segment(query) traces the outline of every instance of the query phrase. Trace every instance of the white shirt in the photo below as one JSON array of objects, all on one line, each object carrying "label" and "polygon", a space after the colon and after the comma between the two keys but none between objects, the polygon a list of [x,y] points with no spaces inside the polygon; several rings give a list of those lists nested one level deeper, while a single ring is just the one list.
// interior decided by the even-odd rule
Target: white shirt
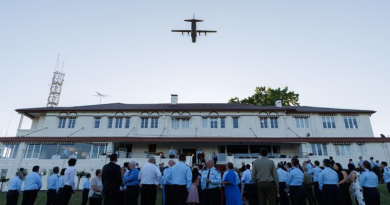
[{"label": "white shirt", "polygon": [[158,185],[160,181],[162,175],[159,169],[155,164],[149,163],[148,164],[142,167],[139,173],[138,178],[141,184],[153,185],[152,184]]},{"label": "white shirt", "polygon": [[67,168],[66,167],[64,178],[64,185],[66,185],[71,186],[75,191],[75,175],[76,169],[72,166]]}]

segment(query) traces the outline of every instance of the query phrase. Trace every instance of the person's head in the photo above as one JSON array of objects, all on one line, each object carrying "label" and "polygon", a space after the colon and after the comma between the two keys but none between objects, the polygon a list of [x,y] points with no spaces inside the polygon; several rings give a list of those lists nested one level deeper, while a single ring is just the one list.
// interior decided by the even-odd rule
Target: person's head
[{"label": "person's head", "polygon": [[343,169],[341,164],[340,163],[336,163],[333,165],[333,169],[336,171],[342,171]]},{"label": "person's head", "polygon": [[197,179],[199,175],[199,171],[197,167],[195,166],[192,170],[192,183],[194,183]]},{"label": "person's head", "polygon": [[381,167],[384,168],[386,168],[388,165],[388,163],[384,161],[381,162]]},{"label": "person's head", "polygon": [[359,156],[360,161],[362,158],[362,156]]},{"label": "person's head", "polygon": [[203,164],[199,165],[199,170],[203,170],[203,165],[201,165]]},{"label": "person's head", "polygon": [[240,164],[244,166],[245,164],[245,162],[243,162]]},{"label": "person's head", "polygon": [[32,169],[33,172],[39,172],[39,168],[41,167],[38,166],[34,166]]},{"label": "person's head", "polygon": [[311,160],[309,159],[308,158],[307,163],[311,163]]},{"label": "person's head", "polygon": [[129,162],[125,162],[123,166],[125,167],[129,167]]},{"label": "person's head", "polygon": [[324,167],[329,167],[329,169],[331,165],[331,161],[328,159],[324,159],[323,162]]},{"label": "person's head", "polygon": [[112,162],[116,163],[117,161],[118,155],[114,153],[115,154],[111,154],[110,157],[110,162]]},{"label": "person's head", "polygon": [[317,160],[314,162],[315,166],[320,166],[320,162]]},{"label": "person's head", "polygon": [[186,155],[184,154],[180,154],[179,157],[179,161],[185,162],[186,160]]},{"label": "person's head", "polygon": [[129,162],[128,167],[131,171],[132,170],[136,167],[136,163],[134,161],[130,161],[132,162]]},{"label": "person's head", "polygon": [[175,161],[174,160],[170,160],[168,163],[169,167],[171,167],[175,165]]},{"label": "person's head", "polygon": [[139,163],[136,163],[136,167],[139,167]]},{"label": "person's head", "polygon": [[349,162],[352,162],[352,159],[349,159]]},{"label": "person's head", "polygon": [[212,153],[215,154],[215,152]]},{"label": "person's head", "polygon": [[232,162],[228,162],[226,166],[227,170],[230,170],[234,168],[233,163]]},{"label": "person's head", "polygon": [[214,161],[212,160],[207,160],[206,165],[207,168],[210,169],[214,166]]},{"label": "person's head", "polygon": [[349,162],[348,167],[349,172],[355,171],[356,169],[355,165],[351,163],[350,164]]},{"label": "person's head", "polygon": [[307,161],[303,161],[302,165],[305,166],[308,164]]},{"label": "person's head", "polygon": [[277,168],[283,168],[284,165],[283,162],[281,162],[277,164]]},{"label": "person's head", "polygon": [[370,160],[374,160],[374,158],[372,157],[370,157]]},{"label": "person's head", "polygon": [[154,164],[156,163],[156,160],[154,156],[150,156],[152,157],[149,157],[148,162]]},{"label": "person's head", "polygon": [[60,175],[63,176],[65,175],[66,168],[62,168],[64,169],[61,169]]},{"label": "person's head", "polygon": [[365,171],[366,170],[372,171],[371,165],[368,161],[364,161],[362,165],[362,167]]},{"label": "person's head", "polygon": [[298,166],[299,164],[299,160],[296,158],[292,158],[291,160],[291,164],[294,166]]},{"label": "person's head", "polygon": [[17,171],[15,175],[16,176],[20,178],[21,180],[25,177],[24,176],[22,171]]},{"label": "person's head", "polygon": [[292,166],[291,162],[289,162],[286,164],[287,168],[292,168]]},{"label": "person's head", "polygon": [[86,176],[87,179],[91,178],[91,174],[89,173],[87,173]]},{"label": "person's head", "polygon": [[379,163],[379,160],[376,160],[376,163]]},{"label": "person's head", "polygon": [[126,173],[127,171],[127,167],[122,167],[121,169],[121,173],[122,175]]},{"label": "person's head", "polygon": [[225,172],[226,170],[226,166],[223,166],[222,168],[222,172]]},{"label": "person's head", "polygon": [[328,158],[331,160],[333,160],[333,157],[331,156]]},{"label": "person's head", "polygon": [[260,153],[260,155],[264,157],[267,156],[268,152],[269,151],[265,148],[261,148]]},{"label": "person's head", "polygon": [[68,166],[75,166],[77,161],[77,159],[73,158],[72,158],[68,160]]},{"label": "person's head", "polygon": [[251,167],[251,165],[250,164],[246,164],[246,169],[248,169],[248,171]]},{"label": "person's head", "polygon": [[99,178],[100,178],[102,174],[101,169],[97,169],[95,172],[95,176]]},{"label": "person's head", "polygon": [[53,172],[54,174],[58,174],[59,172],[59,166],[58,168],[57,166],[53,168]]}]

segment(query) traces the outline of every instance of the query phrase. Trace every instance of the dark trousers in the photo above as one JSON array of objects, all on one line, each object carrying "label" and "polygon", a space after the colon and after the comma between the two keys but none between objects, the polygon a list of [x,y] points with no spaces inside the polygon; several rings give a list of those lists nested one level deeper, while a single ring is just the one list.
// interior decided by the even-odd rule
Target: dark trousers
[{"label": "dark trousers", "polygon": [[56,202],[57,198],[57,193],[55,189],[49,189],[47,192],[47,200],[46,205],[56,205],[57,201]]},{"label": "dark trousers", "polygon": [[63,188],[59,188],[56,200],[56,205],[61,205],[62,194],[63,192]]},{"label": "dark trousers", "polygon": [[289,197],[288,196],[285,190],[287,187],[285,182],[279,182],[279,189],[280,201],[280,205],[290,205]]},{"label": "dark trousers", "polygon": [[314,182],[314,192],[315,198],[318,204],[319,205],[323,205],[322,194],[322,193],[319,187],[319,183],[318,182]]},{"label": "dark trousers", "polygon": [[157,189],[156,185],[152,185],[142,184],[141,193],[141,205],[155,205],[156,203],[156,196],[157,192],[156,187]]},{"label": "dark trousers", "polygon": [[309,202],[309,205],[317,205],[316,199],[315,199],[313,191],[313,187],[310,183],[310,185],[304,185],[304,190],[307,198]]},{"label": "dark trousers", "polygon": [[[119,203],[120,199],[120,194],[118,193],[114,194],[108,194],[104,195],[104,205],[121,205],[123,204],[123,200],[122,199],[122,204]],[[122,196],[123,198],[123,195]]]},{"label": "dark trousers", "polygon": [[323,204],[328,205],[340,205],[340,191],[338,186],[336,185],[323,185],[322,192],[322,198]]},{"label": "dark trousers", "polygon": [[363,187],[363,197],[365,201],[366,205],[380,205],[380,194],[377,188],[375,188]]},{"label": "dark trousers", "polygon": [[303,186],[290,186],[289,189],[291,205],[306,205],[306,199],[305,192]]},{"label": "dark trousers", "polygon": [[60,200],[61,205],[68,205],[71,197],[73,193],[73,188],[71,186],[65,185],[62,192],[61,201]]},{"label": "dark trousers", "polygon": [[100,199],[94,198],[89,198],[89,205],[102,205],[102,203],[103,199],[101,197]]},{"label": "dark trousers", "polygon": [[249,205],[253,205],[252,190],[252,184],[245,184],[244,187],[244,191],[243,195],[248,203]]},{"label": "dark trousers", "polygon": [[124,191],[120,191],[117,196],[117,201],[116,201],[118,205],[124,205],[125,197],[125,189]]},{"label": "dark trousers", "polygon": [[275,182],[270,182],[266,181],[268,182],[259,182],[258,186],[258,190],[259,204],[262,205],[267,205],[267,201],[268,201],[268,205],[276,205],[277,192]]},{"label": "dark trousers", "polygon": [[204,189],[202,192],[202,197],[203,201],[202,205],[220,205],[221,203],[221,192],[220,188],[215,188],[211,189]]},{"label": "dark trousers", "polygon": [[138,203],[139,190],[139,186],[137,185],[133,185],[135,186],[127,186],[125,192],[125,205],[137,205]]},{"label": "dark trousers", "polygon": [[259,205],[258,189],[257,185],[256,184],[252,184],[252,195],[253,205]]},{"label": "dark trousers", "polygon": [[173,204],[172,199],[172,185],[165,185],[164,189],[165,191],[165,205],[171,205]]},{"label": "dark trousers", "polygon": [[218,159],[218,158],[213,158],[214,163],[216,166]]},{"label": "dark trousers", "polygon": [[25,190],[23,193],[23,198],[22,205],[34,205],[36,198],[37,198],[38,190]]},{"label": "dark trousers", "polygon": [[387,184],[387,188],[389,192],[390,195],[390,182],[388,183]]},{"label": "dark trousers", "polygon": [[175,155],[169,155],[169,158],[175,158]]},{"label": "dark trousers", "polygon": [[16,190],[9,190],[7,194],[6,199],[7,200],[6,205],[17,205],[18,203],[19,192]]},{"label": "dark trousers", "polygon": [[88,199],[88,197],[89,189],[85,189],[84,187],[82,194],[82,201],[81,205],[87,205]]},{"label": "dark trousers", "polygon": [[188,197],[188,193],[186,185],[172,185],[172,193],[173,205],[186,205],[187,197]]}]

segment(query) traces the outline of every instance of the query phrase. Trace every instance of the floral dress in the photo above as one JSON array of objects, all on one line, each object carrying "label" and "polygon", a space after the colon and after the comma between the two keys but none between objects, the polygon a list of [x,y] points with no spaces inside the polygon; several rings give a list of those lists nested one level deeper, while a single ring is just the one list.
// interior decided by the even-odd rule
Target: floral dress
[{"label": "floral dress", "polygon": [[[350,190],[350,191],[352,195],[352,201],[354,205],[365,205],[365,204],[363,196],[363,190],[361,186],[359,185],[360,173],[359,173],[355,171],[351,171],[354,172],[356,177],[354,182],[351,181]],[[351,175],[349,175],[349,180],[351,177]]]}]

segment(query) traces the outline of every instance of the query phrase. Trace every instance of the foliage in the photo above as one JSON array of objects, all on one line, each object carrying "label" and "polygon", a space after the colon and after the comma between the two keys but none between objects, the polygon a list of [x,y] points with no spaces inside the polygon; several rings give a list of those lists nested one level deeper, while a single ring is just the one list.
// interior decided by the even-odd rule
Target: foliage
[{"label": "foliage", "polygon": [[87,174],[86,173],[85,171],[77,171],[76,173],[77,179],[78,177],[77,188],[76,186],[77,190],[79,190],[80,179]]},{"label": "foliage", "polygon": [[0,180],[1,184],[0,191],[1,193],[3,189],[3,184],[9,181],[10,180],[8,177],[8,180],[5,176],[1,176]]},{"label": "foliage", "polygon": [[238,103],[254,105],[269,106],[274,106],[277,99],[281,99],[282,101],[282,105],[285,106],[290,106],[294,105],[299,106],[299,94],[295,94],[294,91],[288,91],[288,87],[286,85],[286,87],[282,89],[280,88],[274,89],[270,87],[256,87],[254,95],[248,97],[241,100],[237,97],[231,98],[228,103]]}]

